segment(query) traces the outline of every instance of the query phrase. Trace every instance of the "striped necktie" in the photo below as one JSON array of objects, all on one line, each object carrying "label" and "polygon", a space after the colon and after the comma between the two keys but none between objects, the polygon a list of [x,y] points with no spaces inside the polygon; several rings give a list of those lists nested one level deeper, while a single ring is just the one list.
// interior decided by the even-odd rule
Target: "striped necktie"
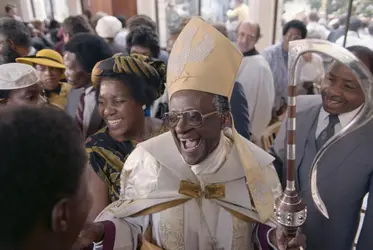
[{"label": "striped necktie", "polygon": [[79,102],[78,107],[75,114],[75,118],[78,124],[78,125],[82,132],[83,132],[84,125],[83,120],[84,122],[84,116],[85,100],[85,96],[86,94],[84,90],[80,97],[80,101]]},{"label": "striped necktie", "polygon": [[319,150],[335,133],[335,125],[339,123],[339,120],[338,115],[329,115],[329,123],[327,127],[321,132],[316,141],[316,146],[318,152]]}]

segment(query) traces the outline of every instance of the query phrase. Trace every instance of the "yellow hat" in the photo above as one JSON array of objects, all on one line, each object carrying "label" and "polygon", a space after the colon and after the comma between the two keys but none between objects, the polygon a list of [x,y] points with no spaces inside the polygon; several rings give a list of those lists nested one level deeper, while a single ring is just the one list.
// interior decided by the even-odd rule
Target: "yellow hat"
[{"label": "yellow hat", "polygon": [[66,69],[62,56],[56,51],[49,49],[43,49],[38,52],[35,56],[31,56],[21,57],[16,59],[16,62],[21,63],[29,64],[30,65],[37,64],[41,65],[55,68]]},{"label": "yellow hat", "polygon": [[224,96],[230,99],[236,76],[242,59],[242,55],[231,42],[212,26],[201,19],[197,17],[193,17],[184,28],[175,42],[170,55],[168,63],[167,78],[167,86],[170,99],[175,92],[182,90],[196,90]]},{"label": "yellow hat", "polygon": [[[175,43],[171,52],[168,64],[167,77],[167,86],[170,99],[175,92],[182,90],[195,90],[224,96],[230,99],[236,76],[242,60],[242,55],[230,41],[222,34],[212,26],[196,16],[190,20],[181,33]],[[247,143],[238,133],[235,129],[233,123],[233,137],[243,169],[244,169],[247,185],[256,210],[258,212],[261,222],[265,222],[273,215],[274,197],[271,190],[266,181],[262,167],[248,147]]]}]

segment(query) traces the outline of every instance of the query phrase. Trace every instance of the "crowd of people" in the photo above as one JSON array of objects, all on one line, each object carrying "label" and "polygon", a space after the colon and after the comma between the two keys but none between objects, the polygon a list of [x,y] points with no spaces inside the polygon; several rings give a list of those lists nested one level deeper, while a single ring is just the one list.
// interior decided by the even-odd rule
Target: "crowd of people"
[{"label": "crowd of people", "polygon": [[[260,24],[243,17],[236,29],[236,45],[229,40],[226,25],[222,23],[209,23],[198,17],[186,18],[170,34],[167,48],[161,48],[156,23],[148,16],[136,15],[128,19],[98,13],[94,16],[87,10],[82,15],[70,16],[61,23],[37,21],[26,23],[18,16],[16,6],[9,3],[5,8],[8,17],[0,18],[0,175],[3,180],[0,184],[3,222],[0,228],[0,249],[46,249],[100,249],[107,250],[164,249],[168,250],[187,249],[269,249],[352,250],[368,250],[373,248],[373,219],[372,198],[368,200],[364,222],[354,247],[364,196],[373,196],[373,165],[369,155],[372,121],[341,140],[322,159],[318,188],[331,216],[328,221],[314,208],[310,189],[309,172],[312,162],[322,145],[351,121],[364,105],[365,99],[363,91],[351,69],[337,61],[326,62],[325,56],[307,52],[299,61],[300,75],[297,88],[297,159],[296,187],[308,207],[308,219],[294,238],[286,235],[273,217],[273,201],[281,195],[286,179],[286,125],[289,43],[294,40],[311,39],[328,40],[347,47],[373,75],[373,41],[370,24],[355,17],[351,19],[346,33],[346,19],[334,20],[332,31],[321,24],[317,13],[312,12],[306,21],[292,20],[283,25],[282,41],[260,52],[255,48],[262,35]],[[267,145],[263,139],[269,131],[275,138],[273,145]],[[243,1],[236,1],[238,10]]]}]

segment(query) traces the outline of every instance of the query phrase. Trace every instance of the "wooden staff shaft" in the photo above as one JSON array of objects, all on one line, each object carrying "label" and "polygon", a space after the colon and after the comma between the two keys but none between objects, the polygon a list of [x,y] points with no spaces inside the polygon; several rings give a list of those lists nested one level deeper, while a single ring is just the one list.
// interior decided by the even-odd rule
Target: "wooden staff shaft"
[{"label": "wooden staff shaft", "polygon": [[287,181],[295,181],[295,152],[296,130],[296,86],[294,85],[289,85],[288,88],[288,111],[287,138]]}]

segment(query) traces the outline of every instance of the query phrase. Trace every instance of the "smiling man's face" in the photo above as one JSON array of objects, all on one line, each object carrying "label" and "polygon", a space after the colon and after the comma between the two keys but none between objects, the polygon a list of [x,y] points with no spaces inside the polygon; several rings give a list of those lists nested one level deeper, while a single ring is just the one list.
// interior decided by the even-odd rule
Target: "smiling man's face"
[{"label": "smiling man's face", "polygon": [[[173,94],[170,101],[170,113],[173,112],[180,114],[186,113],[190,116],[182,115],[175,127],[170,128],[176,145],[185,162],[191,165],[194,165],[199,163],[206,159],[211,152],[218,146],[220,140],[221,132],[224,123],[221,117],[216,112],[214,115],[216,108],[213,102],[214,95],[200,91],[188,90],[183,90]],[[201,115],[212,114],[203,118],[201,126],[193,126],[193,124],[197,119],[197,115],[192,115],[195,111],[199,112]]]},{"label": "smiling man's face", "polygon": [[323,99],[323,106],[326,111],[331,114],[340,114],[349,112],[354,110],[360,106],[364,103],[364,95],[362,90],[354,74],[349,68],[342,64],[338,62],[333,62],[329,70],[326,74],[322,84],[321,94]]}]

